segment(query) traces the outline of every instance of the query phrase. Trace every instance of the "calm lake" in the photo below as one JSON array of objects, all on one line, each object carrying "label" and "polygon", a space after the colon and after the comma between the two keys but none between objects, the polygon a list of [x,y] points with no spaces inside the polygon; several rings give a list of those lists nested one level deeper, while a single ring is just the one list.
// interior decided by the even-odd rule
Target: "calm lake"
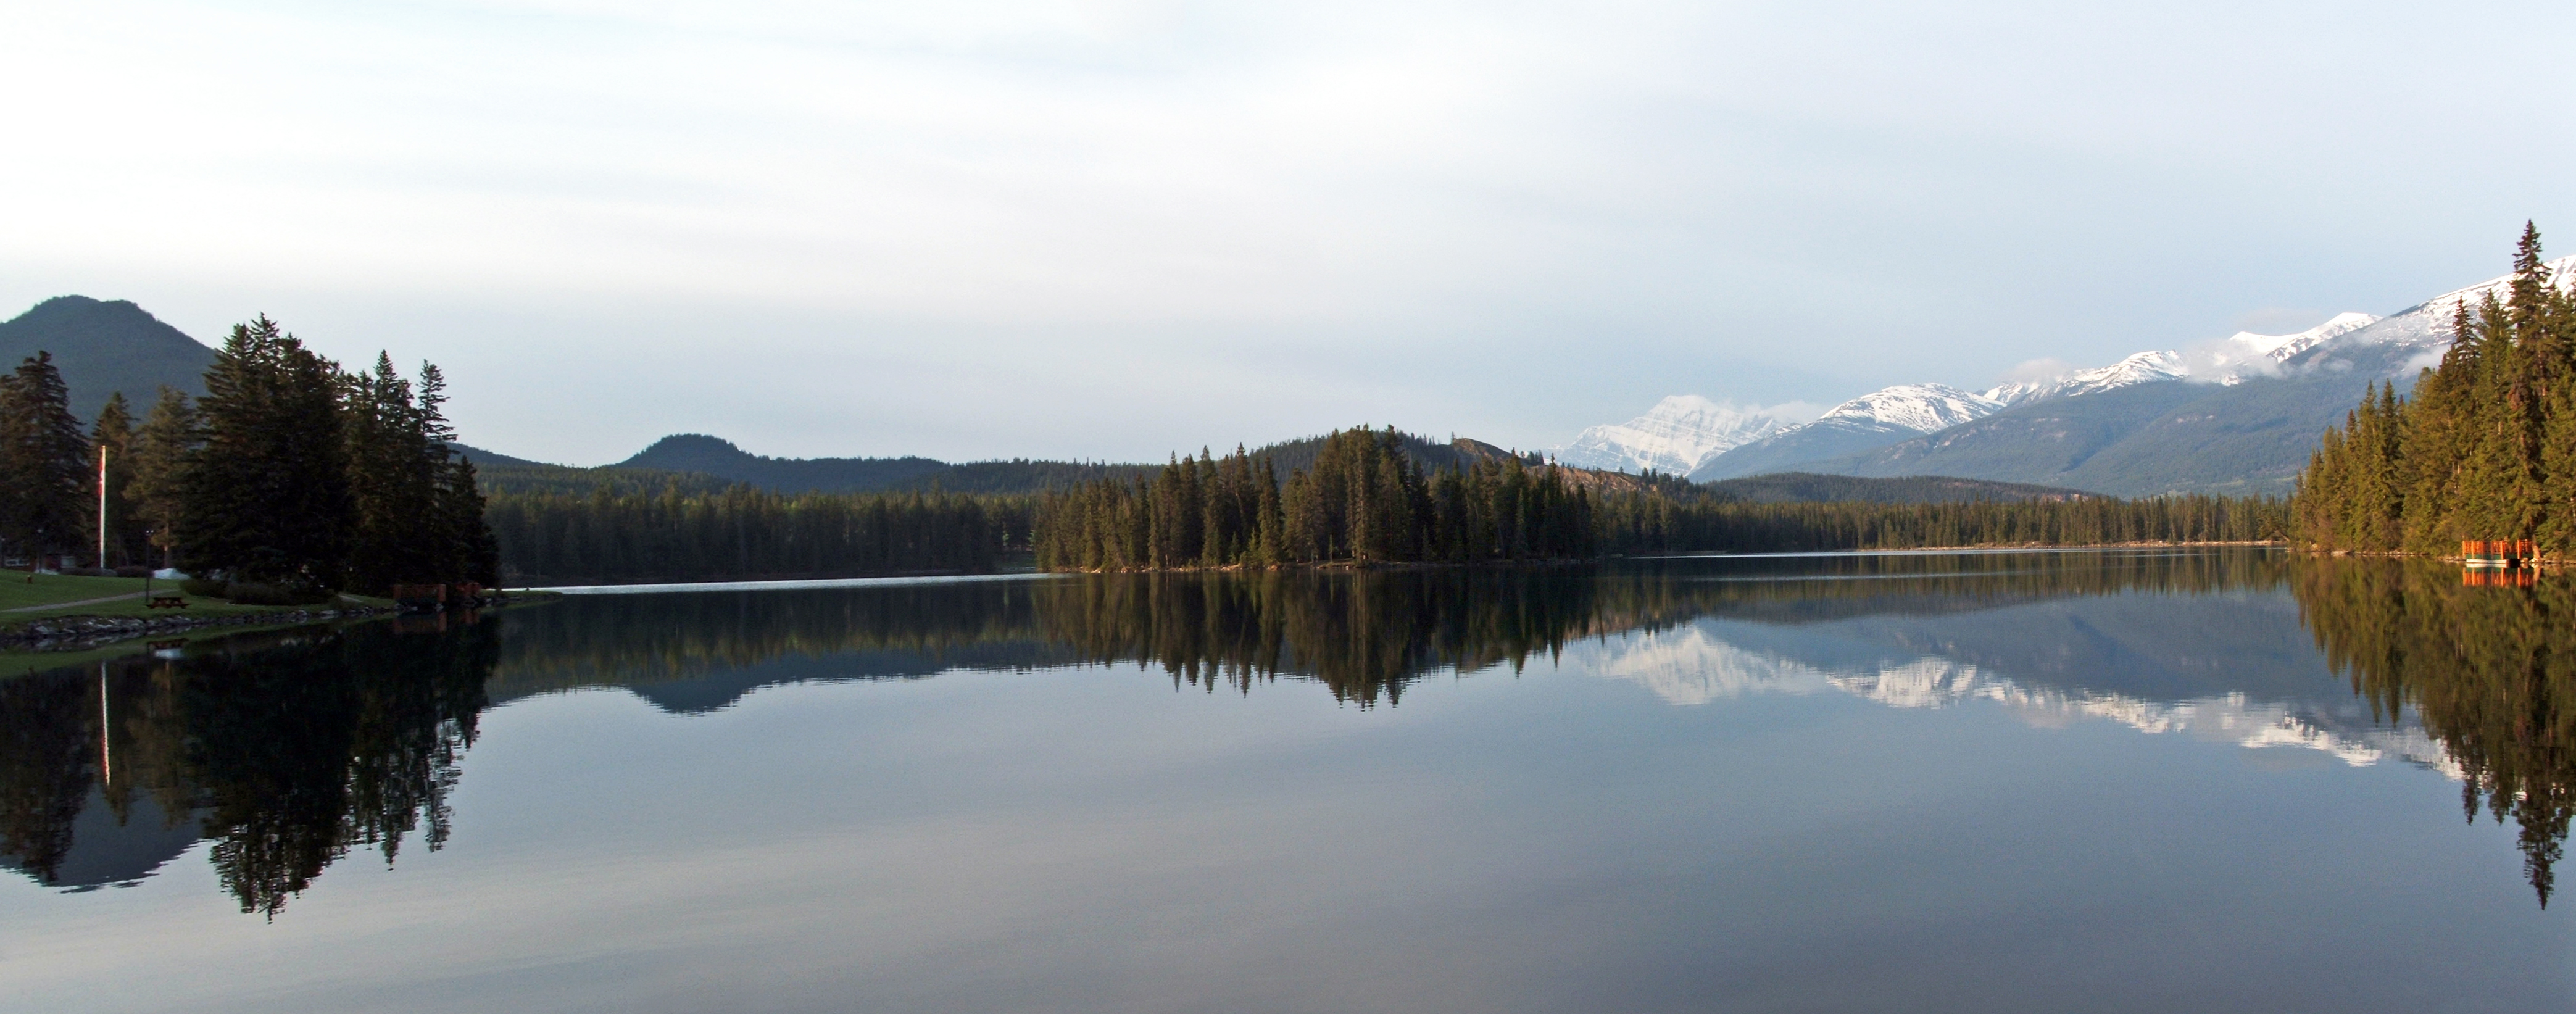
[{"label": "calm lake", "polygon": [[2321,560],[2259,549],[1676,558],[1515,570],[1052,577],[570,597],[490,615],[235,637],[0,681],[0,1007],[32,1011],[2378,1011],[2563,1009],[2576,1002],[2576,934],[2554,880],[2576,793],[2576,576],[2494,588],[2432,563]]}]

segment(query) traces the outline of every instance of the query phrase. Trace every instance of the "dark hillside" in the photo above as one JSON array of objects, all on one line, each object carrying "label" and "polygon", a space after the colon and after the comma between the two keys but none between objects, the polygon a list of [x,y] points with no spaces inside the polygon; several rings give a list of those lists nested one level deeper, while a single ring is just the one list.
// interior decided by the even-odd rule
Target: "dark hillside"
[{"label": "dark hillside", "polygon": [[0,369],[8,369],[40,350],[49,351],[69,390],[71,409],[86,428],[113,392],[123,392],[135,418],[140,420],[157,398],[159,387],[167,385],[195,397],[203,393],[202,374],[212,365],[216,352],[127,301],[103,301],[75,295],[51,298],[0,326]]},{"label": "dark hillside", "polygon": [[885,458],[774,458],[749,454],[727,440],[699,434],[666,436],[636,455],[609,468],[700,473],[781,492],[863,492],[884,490],[903,482],[950,468],[945,463],[921,457]]},{"label": "dark hillside", "polygon": [[479,470],[487,470],[494,467],[517,468],[564,468],[569,466],[551,465],[528,459],[514,457],[458,443],[451,443],[451,447],[471,460]]},{"label": "dark hillside", "polygon": [[2170,492],[2202,492],[2235,495],[2286,495],[2326,427],[2339,424],[2377,374],[2334,372],[2288,379],[2251,381],[2230,387],[2199,386],[2204,396],[2160,415],[2054,481],[2128,495]]},{"label": "dark hillside", "polygon": [[2011,482],[2068,483],[2067,474],[2152,421],[2205,395],[2211,388],[2179,382],[2146,384],[2026,405],[1877,450],[1818,463],[1810,471],[1882,477],[1935,474]]},{"label": "dark hillside", "polygon": [[956,493],[1018,494],[1060,489],[1105,478],[1128,480],[1157,473],[1159,466],[1015,459],[956,464],[898,482],[889,488],[900,490],[943,490]]},{"label": "dark hillside", "polygon": [[1705,484],[1706,491],[1723,499],[1754,503],[1825,503],[1832,502],[1907,503],[2054,501],[2077,499],[2095,495],[2076,489],[1939,476],[1875,478],[1790,472],[1766,474]]},{"label": "dark hillside", "polygon": [[[1108,479],[1126,481],[1158,475],[1163,465],[1014,459],[950,464],[922,457],[789,459],[754,455],[719,437],[693,434],[667,436],[621,463],[593,468],[560,467],[469,448],[487,488],[515,492],[581,492],[604,483],[621,490],[655,490],[676,482],[685,491],[707,491],[737,482],[784,494],[945,490],[965,494],[1030,494]],[[1514,452],[1464,437],[1443,444],[1408,434],[1398,434],[1406,454],[1428,470],[1463,469],[1475,462],[1515,457]],[[1654,486],[1683,487],[1682,479],[1668,476],[1647,477],[1566,468],[1566,480],[1591,488],[1634,491]],[[1324,437],[1313,437],[1270,445],[1251,452],[1254,457],[1269,456],[1278,477],[1312,466]],[[1533,466],[1543,462],[1537,454],[1516,455]]]},{"label": "dark hillside", "polygon": [[1804,471],[1883,477],[1934,474],[2078,488],[2119,496],[2146,496],[2178,492],[2284,495],[2324,429],[2340,421],[2375,375],[2334,371],[2294,377],[2257,379],[2230,386],[2176,382],[2154,383],[2015,407],[1986,418],[1868,452],[1804,465]]},{"label": "dark hillside", "polygon": [[1695,481],[1708,482],[1767,473],[1876,450],[1921,435],[1917,431],[1868,420],[1830,418],[1735,447],[1706,462],[1689,476]]}]

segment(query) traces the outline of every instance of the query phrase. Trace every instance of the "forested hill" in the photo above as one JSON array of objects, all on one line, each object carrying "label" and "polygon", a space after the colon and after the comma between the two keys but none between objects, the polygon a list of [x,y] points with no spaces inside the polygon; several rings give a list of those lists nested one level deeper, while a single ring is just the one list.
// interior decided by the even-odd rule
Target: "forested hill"
[{"label": "forested hill", "polygon": [[1747,503],[1922,503],[2064,501],[2097,496],[2086,492],[2067,488],[1938,476],[1874,478],[1794,472],[1768,474],[1705,484],[1704,488],[1716,498]]},{"label": "forested hill", "polygon": [[779,492],[866,492],[898,488],[903,482],[950,468],[946,463],[922,457],[880,458],[776,458],[751,454],[726,440],[696,433],[666,436],[613,468],[702,473]]},{"label": "forested hill", "polygon": [[[514,491],[579,492],[603,483],[622,490],[649,489],[677,483],[684,491],[706,491],[738,483],[781,494],[890,492],[940,490],[956,493],[1019,494],[1066,488],[1103,479],[1126,481],[1155,475],[1162,465],[1017,459],[953,463],[915,456],[892,458],[779,458],[753,454],[726,440],[703,434],[680,434],[663,438],[618,464],[589,468],[549,465],[484,450],[468,449],[489,488]],[[1463,437],[1444,443],[1401,432],[1395,434],[1407,457],[1426,470],[1459,469],[1518,456],[1528,465],[1540,459]],[[1323,436],[1274,443],[1249,452],[1255,457],[1267,457],[1280,474],[1313,466]],[[1568,479],[1580,485],[1630,490],[1658,484],[1656,479],[1569,469]]]},{"label": "forested hill", "polygon": [[214,362],[216,352],[128,301],[104,301],[71,294],[46,300],[0,326],[0,370],[42,351],[49,352],[69,391],[69,411],[85,424],[96,417],[112,392],[121,392],[137,417],[154,403],[159,388],[166,385],[195,397],[203,393],[203,375]]}]

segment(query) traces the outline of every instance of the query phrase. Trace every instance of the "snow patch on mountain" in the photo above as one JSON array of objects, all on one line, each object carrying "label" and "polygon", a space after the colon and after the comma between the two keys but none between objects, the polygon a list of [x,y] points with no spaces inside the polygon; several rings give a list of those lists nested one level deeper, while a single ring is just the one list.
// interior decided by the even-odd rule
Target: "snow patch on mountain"
[{"label": "snow patch on mountain", "polygon": [[[2429,365],[2456,338],[2452,325],[2456,308],[2465,303],[2473,315],[2490,292],[2500,301],[2510,302],[2510,274],[2443,294],[2318,346],[2317,356],[2330,355],[2336,346],[2383,346],[2420,351],[2419,365]],[[2551,284],[2562,291],[2576,292],[2576,254],[2544,263]],[[2298,354],[2282,357],[2286,361]]]},{"label": "snow patch on mountain", "polygon": [[2250,332],[2239,332],[2224,340],[2277,363],[2285,361],[2298,354],[2340,336],[2372,325],[2383,319],[2376,315],[2358,312],[2344,312],[2313,328],[2289,335],[2263,335]]},{"label": "snow patch on mountain", "polygon": [[1980,397],[1996,404],[1999,409],[2046,399],[2096,393],[2139,384],[2183,379],[2190,375],[2189,363],[2181,353],[2174,351],[2148,351],[2134,354],[2107,367],[2069,371],[2038,379],[2027,379],[2005,383],[1981,393]]},{"label": "snow patch on mountain", "polygon": [[[2185,380],[2232,385],[2255,377],[2357,367],[2403,373],[2436,361],[2453,339],[2452,318],[2461,303],[2474,309],[2488,295],[2509,297],[2510,275],[2449,292],[2385,318],[2358,312],[2341,313],[2316,326],[2293,334],[2273,335],[2242,332],[2185,349],[2138,352],[2104,368],[2069,370],[2058,360],[2027,363],[2018,378],[1979,393],[1937,384],[1909,384],[1885,388],[1835,406],[1820,417],[1776,408],[1744,408],[1692,396],[1671,396],[1644,415],[1623,424],[1591,427],[1557,452],[1560,461],[1582,467],[1689,474],[1724,451],[1821,423],[1860,429],[1882,428],[1927,433],[1972,421],[2021,404],[2097,393],[2144,384]],[[2576,293],[2576,255],[2546,262],[2551,285]],[[2373,350],[2348,362],[2327,362],[2359,349]]]},{"label": "snow patch on mountain", "polygon": [[1653,471],[1684,475],[1704,461],[1727,450],[1789,428],[1813,415],[1809,406],[1794,404],[1766,407],[1742,407],[1693,395],[1677,395],[1664,398],[1645,414],[1621,424],[1589,427],[1570,443],[1552,451],[1559,462],[1578,467],[1634,472]]},{"label": "snow patch on mountain", "polygon": [[1826,412],[1821,418],[1866,421],[1926,433],[1982,418],[2002,409],[2005,404],[1985,395],[1939,384],[1916,384],[1893,386],[1847,401]]},{"label": "snow patch on mountain", "polygon": [[2366,328],[2383,318],[2368,313],[2344,312],[2315,327],[2291,334],[2275,335],[2242,332],[2183,351],[2191,379],[2234,385],[2254,377],[2279,375],[2288,360],[2343,336]]}]

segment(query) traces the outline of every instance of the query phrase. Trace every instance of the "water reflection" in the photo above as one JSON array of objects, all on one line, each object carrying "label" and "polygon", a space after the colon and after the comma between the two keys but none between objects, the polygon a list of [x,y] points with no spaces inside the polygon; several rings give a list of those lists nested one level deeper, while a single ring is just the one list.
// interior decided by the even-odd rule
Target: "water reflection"
[{"label": "water reflection", "polygon": [[584,597],[496,616],[233,639],[166,658],[142,658],[0,682],[0,858],[40,883],[74,891],[134,883],[205,838],[214,868],[243,911],[273,915],[348,852],[371,848],[390,865],[408,841],[439,849],[449,830],[448,800],[483,709],[518,698],[590,688],[622,688],[678,715],[722,710],[760,687],[814,681],[919,679],[958,669],[1022,673],[1089,665],[1139,665],[1165,673],[1176,689],[1244,694],[1308,682],[1357,709],[1393,707],[1430,675],[1525,670],[1534,659],[1641,686],[1673,704],[1704,705],[1749,693],[1846,693],[1898,708],[1994,705],[2041,726],[2093,719],[2356,766],[2402,760],[2460,780],[2469,810],[2519,822],[2528,877],[2545,905],[2570,821],[2569,715],[2559,704],[2576,650],[2564,611],[2576,589],[2554,575],[2525,588],[2464,586],[2453,572],[2382,561],[2321,560],[2278,553],[2137,551],[1643,560],[1607,567],[1111,576],[875,588]]},{"label": "water reflection", "polygon": [[2278,587],[2284,558],[2260,553],[1931,554],[1651,560],[1605,569],[1588,567],[1084,576],[1037,582],[968,583],[871,589],[584,597],[509,617],[493,695],[497,700],[582,687],[625,687],[675,712],[719,709],[758,686],[807,680],[913,678],[953,669],[1022,671],[1078,664],[1135,663],[1161,668],[1179,685],[1241,690],[1283,678],[1320,683],[1337,698],[1365,707],[1399,701],[1407,686],[1434,673],[1524,667],[1533,656],[1556,656],[1571,642],[1632,630],[1654,630],[1715,616],[1778,624],[1806,624],[1869,615],[1956,615],[2038,601],[2147,593],[2183,596]]},{"label": "water reflection", "polygon": [[408,839],[439,849],[448,834],[447,792],[455,785],[461,753],[472,742],[498,640],[489,624],[412,635],[382,624],[344,630],[238,638],[187,651],[177,658],[145,658],[0,681],[0,857],[41,883],[78,889],[128,884],[149,874],[199,839],[211,839],[210,861],[243,912],[272,915],[352,848],[372,847],[390,864]]},{"label": "water reflection", "polygon": [[2499,822],[2510,816],[2518,825],[2526,875],[2544,907],[2554,890],[2554,874],[2576,804],[2576,631],[2576,576],[2519,571],[2513,582],[2463,581],[2459,569],[2423,562],[2385,563],[2325,561],[2296,570],[2293,591],[2316,640],[2337,672],[2348,674],[2352,690],[2385,716],[2415,710],[2426,729],[2442,743],[2462,783],[2462,807],[2472,822],[2482,809]]}]

